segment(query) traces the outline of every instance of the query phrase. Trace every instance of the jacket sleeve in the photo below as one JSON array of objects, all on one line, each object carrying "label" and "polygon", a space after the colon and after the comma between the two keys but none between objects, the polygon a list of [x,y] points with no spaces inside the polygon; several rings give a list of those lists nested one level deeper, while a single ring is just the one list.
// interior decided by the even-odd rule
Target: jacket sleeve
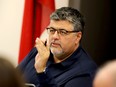
[{"label": "jacket sleeve", "polygon": [[40,83],[37,87],[59,87],[55,81],[51,76],[52,75],[48,75],[44,72],[40,73],[37,73],[38,79]]},{"label": "jacket sleeve", "polygon": [[[82,76],[84,77],[80,77],[74,78],[66,83],[63,87],[92,87],[92,81],[91,77],[87,76]],[[62,87],[62,86],[61,85],[61,87]]]},{"label": "jacket sleeve", "polygon": [[92,78],[90,76],[86,75],[82,76],[78,76],[71,79],[65,83],[60,85],[58,85],[55,81],[50,75],[48,76],[47,74],[43,73],[39,73],[38,75],[37,73],[38,79],[40,83],[37,87],[92,87]]},{"label": "jacket sleeve", "polygon": [[23,72],[25,69],[27,65],[32,58],[36,58],[35,57],[37,53],[37,49],[34,47],[25,57],[22,61],[21,64],[20,62],[16,68],[19,69],[23,74]]}]

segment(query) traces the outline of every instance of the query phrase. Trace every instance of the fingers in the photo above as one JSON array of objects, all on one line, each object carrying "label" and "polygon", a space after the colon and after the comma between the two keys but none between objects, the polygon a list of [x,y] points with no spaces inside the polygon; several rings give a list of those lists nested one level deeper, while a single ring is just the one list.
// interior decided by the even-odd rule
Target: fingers
[{"label": "fingers", "polygon": [[38,38],[36,38],[35,42],[35,46],[36,48],[41,47],[47,47],[45,48],[49,49],[49,44],[47,39],[45,40],[41,40]]},{"label": "fingers", "polygon": [[[36,47],[38,51],[40,56],[42,55],[49,54],[50,50],[49,52],[49,47],[47,43],[47,39],[46,41],[43,41],[38,38],[36,38],[35,43],[35,47]],[[46,43],[47,46],[45,46]]]},{"label": "fingers", "polygon": [[46,64],[48,60],[50,55],[50,50],[49,52],[48,46],[43,45],[48,42],[43,41],[38,38],[35,40],[35,47],[36,47],[38,52],[35,58],[35,67],[37,72],[41,72],[46,66]]},{"label": "fingers", "polygon": [[43,45],[45,43],[43,41],[38,38],[36,38],[35,43],[37,45]]},{"label": "fingers", "polygon": [[45,48],[44,43],[38,38],[36,38],[35,43],[35,47],[36,47],[38,51],[40,51]]},{"label": "fingers", "polygon": [[35,57],[35,61],[37,61],[39,57],[39,53],[37,53]]}]

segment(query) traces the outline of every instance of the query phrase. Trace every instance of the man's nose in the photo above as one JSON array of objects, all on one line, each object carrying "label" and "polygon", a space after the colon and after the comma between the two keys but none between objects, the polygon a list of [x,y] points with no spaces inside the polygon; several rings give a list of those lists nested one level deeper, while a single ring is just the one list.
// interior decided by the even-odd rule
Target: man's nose
[{"label": "man's nose", "polygon": [[56,31],[55,32],[53,35],[54,38],[59,38],[59,33],[60,32]]}]

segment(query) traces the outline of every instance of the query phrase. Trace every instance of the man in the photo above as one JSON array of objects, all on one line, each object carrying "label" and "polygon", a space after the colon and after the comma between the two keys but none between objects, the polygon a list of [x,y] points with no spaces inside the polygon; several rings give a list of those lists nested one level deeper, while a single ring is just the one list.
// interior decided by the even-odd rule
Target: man
[{"label": "man", "polygon": [[[43,41],[38,38],[37,38],[35,42],[36,42],[35,46],[22,62],[23,63],[19,64],[18,68],[21,69],[22,73],[24,73],[24,75],[28,83],[32,83],[36,85],[38,87],[92,87],[92,83],[95,71],[96,71],[96,64],[92,61],[90,57],[84,50],[81,46],[80,44],[80,40],[81,40],[84,27],[84,22],[83,17],[78,10],[75,9],[70,7],[63,7],[59,9],[58,9],[50,15],[50,23],[46,29],[48,33],[49,36],[47,40],[45,41]],[[47,45],[46,43],[47,41]]]},{"label": "man", "polygon": [[96,75],[96,76],[93,83],[93,87],[116,87],[116,60],[111,60],[113,61],[110,61],[106,63],[105,64],[102,68],[100,68]]}]

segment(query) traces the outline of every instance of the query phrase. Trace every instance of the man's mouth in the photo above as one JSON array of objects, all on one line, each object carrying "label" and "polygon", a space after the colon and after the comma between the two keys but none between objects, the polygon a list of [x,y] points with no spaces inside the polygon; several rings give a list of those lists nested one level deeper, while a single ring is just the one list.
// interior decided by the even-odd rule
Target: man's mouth
[{"label": "man's mouth", "polygon": [[58,43],[51,43],[51,46],[54,47],[59,47],[61,45]]}]

